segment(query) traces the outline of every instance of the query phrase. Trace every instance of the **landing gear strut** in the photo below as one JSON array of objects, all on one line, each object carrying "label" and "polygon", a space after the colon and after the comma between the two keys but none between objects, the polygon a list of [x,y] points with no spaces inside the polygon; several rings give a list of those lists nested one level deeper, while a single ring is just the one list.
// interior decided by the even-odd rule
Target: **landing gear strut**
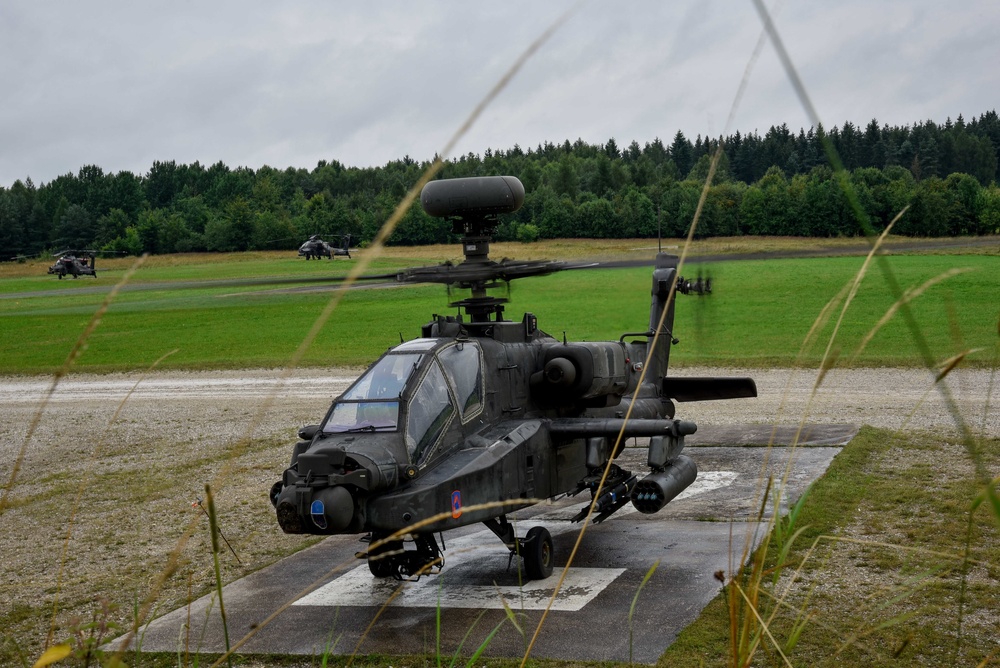
[{"label": "landing gear strut", "polygon": [[[439,573],[444,564],[444,560],[441,551],[433,534],[417,534],[414,538],[416,550],[405,550],[402,540],[389,541],[370,549],[365,553],[360,553],[358,557],[367,557],[368,568],[375,577],[394,577],[399,580],[408,579],[419,579],[420,576]],[[370,541],[373,545],[385,539],[387,535],[372,532]]]},{"label": "landing gear strut", "polygon": [[512,561],[515,556],[520,556],[523,560],[526,577],[531,580],[538,580],[548,578],[553,571],[554,551],[552,540],[549,531],[543,527],[537,526],[530,529],[524,538],[517,538],[512,525],[508,521],[505,515],[488,520],[483,523],[493,531],[510,550]]}]

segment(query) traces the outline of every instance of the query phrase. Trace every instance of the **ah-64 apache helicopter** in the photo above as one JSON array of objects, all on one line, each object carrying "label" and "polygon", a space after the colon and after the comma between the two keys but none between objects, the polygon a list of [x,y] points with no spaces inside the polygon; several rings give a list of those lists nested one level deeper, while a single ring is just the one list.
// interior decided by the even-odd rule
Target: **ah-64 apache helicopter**
[{"label": "ah-64 apache helicopter", "polygon": [[68,274],[76,278],[82,275],[90,275],[96,277],[96,257],[99,251],[89,250],[64,250],[55,254],[56,262],[48,268],[48,274],[56,274],[60,280]]},{"label": "ah-64 apache helicopter", "polygon": [[[659,254],[653,271],[649,327],[644,331],[623,334],[617,342],[561,342],[543,332],[530,312],[517,322],[503,319],[505,299],[490,296],[486,290],[516,278],[546,274],[575,267],[553,261],[490,261],[489,244],[499,215],[516,211],[524,201],[524,188],[517,178],[504,176],[443,180],[427,183],[420,196],[426,213],[452,220],[455,232],[463,235],[464,262],[406,270],[396,278],[411,282],[436,282],[471,290],[471,297],[452,303],[468,316],[437,316],[422,327],[421,336],[390,349],[334,401],[322,423],[301,428],[290,466],[269,493],[281,527],[286,533],[364,534],[369,544],[364,556],[374,576],[406,578],[439,571],[445,561],[434,533],[480,522],[489,527],[512,553],[521,556],[528,579],[550,576],[554,563],[551,537],[545,527],[534,527],[520,538],[506,515],[544,499],[590,490],[594,521],[603,520],[630,502],[642,513],[656,513],[696,479],[697,464],[683,453],[684,437],[695,432],[695,423],[675,419],[675,402],[757,396],[755,382],[749,378],[679,378],[667,375],[675,291],[707,292],[707,284],[677,277],[677,257]],[[642,477],[613,463],[627,438],[648,438],[648,474]],[[588,517],[588,505],[573,520]]]},{"label": "ah-64 apache helicopter", "polygon": [[305,242],[300,247],[298,251],[298,256],[303,256],[308,260],[314,258],[319,259],[323,257],[331,258],[345,256],[350,259],[350,247],[351,235],[347,234],[343,235],[343,248],[337,247],[321,239],[318,234],[314,234]]}]

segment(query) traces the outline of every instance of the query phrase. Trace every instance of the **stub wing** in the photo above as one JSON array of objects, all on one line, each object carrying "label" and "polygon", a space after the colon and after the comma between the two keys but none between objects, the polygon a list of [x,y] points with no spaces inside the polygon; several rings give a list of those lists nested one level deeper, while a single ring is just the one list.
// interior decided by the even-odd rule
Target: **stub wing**
[{"label": "stub wing", "polygon": [[756,384],[752,378],[744,377],[668,377],[663,378],[663,392],[666,397],[681,402],[731,399],[757,397]]}]

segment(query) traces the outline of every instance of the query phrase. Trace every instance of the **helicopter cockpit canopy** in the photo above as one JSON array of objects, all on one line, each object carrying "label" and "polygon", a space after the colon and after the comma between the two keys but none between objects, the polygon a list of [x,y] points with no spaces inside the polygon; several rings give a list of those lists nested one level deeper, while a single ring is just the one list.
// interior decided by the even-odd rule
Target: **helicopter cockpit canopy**
[{"label": "helicopter cockpit canopy", "polygon": [[420,362],[421,354],[410,353],[397,355],[393,354],[386,355],[373,366],[338,399],[323,426],[323,431],[327,433],[366,431],[394,431],[398,428],[399,406],[406,383]]},{"label": "helicopter cockpit canopy", "polygon": [[430,452],[455,418],[467,422],[482,412],[485,393],[482,350],[477,342],[448,339],[422,338],[401,344],[385,355],[337,399],[323,426],[324,433],[399,431],[403,419],[406,448],[413,463],[421,462]]}]

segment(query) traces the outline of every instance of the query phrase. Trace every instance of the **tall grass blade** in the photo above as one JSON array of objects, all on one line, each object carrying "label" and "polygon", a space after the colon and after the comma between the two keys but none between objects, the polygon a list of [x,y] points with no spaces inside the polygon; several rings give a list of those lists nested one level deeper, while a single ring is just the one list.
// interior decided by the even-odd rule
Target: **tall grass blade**
[{"label": "tall grass blade", "polygon": [[[502,595],[500,595],[500,599],[505,610],[506,617],[496,624],[466,663],[467,668],[472,668],[492,641],[503,625],[509,621],[515,621],[513,612],[507,604]],[[483,609],[467,630],[459,644],[452,658],[449,668],[453,668],[457,662],[463,647],[473,631],[487,611]],[[514,623],[515,628],[519,630],[523,637],[523,631]],[[438,660],[440,664],[440,649]]]},{"label": "tall grass blade", "polygon": [[[915,296],[912,291],[903,293],[888,263],[884,258],[880,258],[879,264],[886,282],[896,300],[893,311],[899,310],[927,369],[933,369],[935,365],[930,348],[917,321],[909,307],[909,302]],[[984,465],[982,453],[971,433],[947,385],[935,382],[961,434],[967,452],[974,465],[979,482],[983,485],[986,498],[990,499],[995,512],[1000,512],[1000,503],[993,505],[996,492],[989,483],[990,478]],[[821,123],[803,84],[762,1],[754,0],[754,4],[769,35],[785,71],[814,126],[820,127]],[[829,137],[822,135],[823,145],[835,173],[835,177],[846,195],[865,234],[870,240],[874,235],[870,223],[861,206],[856,193]],[[942,276],[931,280],[943,280]]]},{"label": "tall grass blade", "polygon": [[[460,656],[462,650],[466,642],[487,611],[485,610],[481,610],[466,631],[455,650],[452,656],[449,668],[454,668]],[[439,643],[438,654],[438,663],[440,666],[440,645]]]},{"label": "tall grass blade", "polygon": [[909,207],[907,206],[897,214],[875,241],[855,277],[830,337],[827,347],[823,357],[824,361],[830,357],[833,345],[844,318],[859,289],[873,258],[895,224],[899,220]]},{"label": "tall grass blade", "polygon": [[219,541],[218,537],[219,531],[215,506],[211,486],[206,484],[205,491],[210,523],[212,551],[216,585],[225,643],[227,657],[230,668],[232,665],[228,625],[223,598],[223,587],[219,559]]},{"label": "tall grass blade", "polygon": [[[880,255],[879,264],[884,279],[897,302],[899,311],[926,368],[934,369],[934,356],[920,326],[909,305],[909,300],[901,288],[886,258]],[[821,122],[778,32],[762,0],[754,0],[755,6],[789,79],[810,119],[816,127],[821,126]],[[974,438],[947,384],[938,382],[937,387],[962,437],[963,444],[974,466],[978,482],[984,486],[988,484],[990,476]],[[830,138],[824,133],[821,138],[828,159],[833,167],[835,177],[848,200],[865,235],[871,240],[874,236],[874,231],[840,158]]]},{"label": "tall grass blade", "polygon": [[898,626],[907,622],[916,617],[919,611],[911,610],[903,613],[890,619],[867,628],[862,632],[851,636],[834,652],[833,656],[837,657],[846,650],[854,645],[860,640],[877,632]]},{"label": "tall grass blade", "polygon": [[945,378],[952,371],[969,355],[974,354],[983,350],[981,347],[977,349],[967,349],[944,361],[941,366],[941,370],[935,378],[935,383],[939,382]]},{"label": "tall grass blade", "polygon": [[633,622],[635,610],[639,596],[645,586],[658,568],[660,562],[658,559],[650,568],[645,575],[633,597],[629,610],[628,616],[629,636],[629,663],[633,664]]},{"label": "tall grass blade", "polygon": [[891,306],[877,323],[865,336],[859,344],[852,358],[852,363],[862,353],[868,344],[881,329],[886,324],[912,301],[920,296],[929,288],[955,276],[971,271],[970,269],[955,268],[931,278],[915,289],[908,290]]},{"label": "tall grass blade", "polygon": [[[317,589],[355,561],[355,557],[351,558],[335,566],[314,580],[268,616],[232,646],[230,652],[220,657],[212,664],[213,668],[220,665],[231,653],[236,651],[288,609],[298,600]],[[406,535],[451,517],[451,511],[449,510],[429,517],[371,544],[368,549],[379,547],[389,542],[402,539]],[[351,665],[355,656],[382,613],[402,592],[403,582],[386,601],[361,636],[347,665]],[[471,505],[464,508],[469,512],[485,509],[509,508],[512,502],[499,501]],[[545,500],[544,499],[517,499],[517,505],[526,503],[534,504]],[[515,623],[515,627],[522,633],[520,626]],[[431,563],[427,567],[432,568],[437,563]]]},{"label": "tall grass blade", "polygon": [[438,668],[440,668],[442,660],[441,649],[441,593],[444,578],[440,577],[437,583],[437,604],[435,612],[435,644],[437,663]]},{"label": "tall grass blade", "polygon": [[[669,287],[666,303],[652,339],[648,344],[647,355],[653,356],[658,345],[662,345],[660,333],[663,329],[663,321],[676,296],[676,278],[681,275],[709,190],[723,152],[723,142],[719,141],[710,163],[709,168],[688,232],[687,237],[680,253],[673,285]],[[582,522],[576,541],[553,593],[537,625],[531,640],[522,659],[521,668],[525,666],[531,651],[540,634],[541,630],[565,580],[566,575],[574,560],[585,533],[594,509],[595,497],[592,501],[586,517]],[[763,32],[747,64],[728,116],[725,133],[732,122],[749,80],[750,75],[763,47]],[[611,466],[610,459],[602,475],[598,488],[603,487]],[[625,413],[625,425],[630,420],[635,397]],[[646,371],[648,367],[644,367],[637,382],[640,387],[645,379]],[[614,445],[615,450],[622,439],[623,427]]]},{"label": "tall grass blade", "polygon": [[473,668],[485,650],[502,627],[508,620],[504,619],[497,623],[477,649],[469,659],[465,666],[468,668]]},{"label": "tall grass blade", "polygon": [[501,602],[507,619],[514,627],[517,632],[523,637],[525,636],[525,632],[522,626],[518,621],[516,613],[511,608],[505,599],[501,596]]},{"label": "tall grass blade", "polygon": [[[764,635],[770,640],[775,650],[779,655],[785,665],[791,667],[792,665],[779,644],[773,636],[767,624],[760,615],[755,603],[738,584],[733,582],[739,594],[749,609]],[[753,655],[747,655],[741,665],[748,664]]]},{"label": "tall grass blade", "polygon": [[33,668],[44,668],[69,657],[72,652],[72,648],[70,644],[62,644],[54,645],[45,650],[41,656],[33,663]]}]

